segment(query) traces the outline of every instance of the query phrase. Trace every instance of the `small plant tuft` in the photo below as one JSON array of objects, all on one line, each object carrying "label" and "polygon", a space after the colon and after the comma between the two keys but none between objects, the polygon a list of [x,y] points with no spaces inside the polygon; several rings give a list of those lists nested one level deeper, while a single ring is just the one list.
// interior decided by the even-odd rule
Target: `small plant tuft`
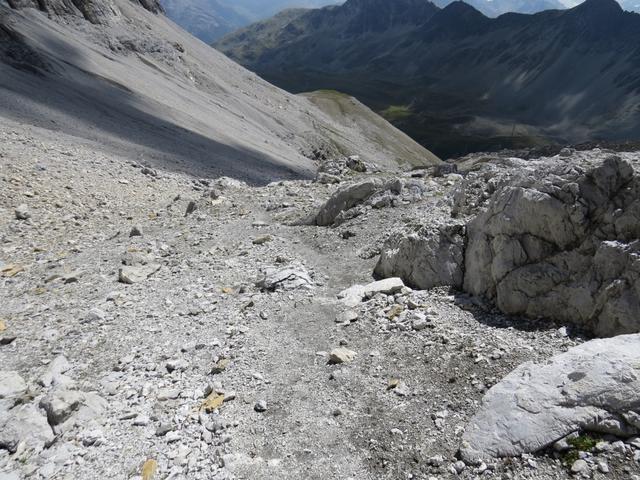
[{"label": "small plant tuft", "polygon": [[589,435],[581,435],[574,438],[569,439],[568,443],[577,450],[585,452],[591,451],[597,444],[597,440],[593,437]]}]

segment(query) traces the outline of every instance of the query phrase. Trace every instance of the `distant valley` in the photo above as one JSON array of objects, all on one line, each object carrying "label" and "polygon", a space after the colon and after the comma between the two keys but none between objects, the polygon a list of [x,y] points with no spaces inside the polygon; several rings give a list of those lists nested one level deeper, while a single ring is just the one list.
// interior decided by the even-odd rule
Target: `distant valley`
[{"label": "distant valley", "polygon": [[342,6],[313,10],[288,11],[227,36],[215,44],[218,49],[271,82],[292,92],[333,89],[355,96],[436,153],[445,157],[473,151],[532,146],[554,142],[563,143],[597,139],[620,140],[637,137],[640,132],[640,16],[623,10],[614,0],[590,0],[571,9],[546,11],[532,15],[510,13],[491,19],[464,2],[453,2],[443,9],[425,0],[349,0]]},{"label": "distant valley", "polygon": [[162,5],[168,17],[195,36],[207,43],[210,43],[235,30],[248,25],[254,22],[271,16],[284,9],[294,7],[320,7],[325,5],[339,3],[339,0],[161,0]]}]

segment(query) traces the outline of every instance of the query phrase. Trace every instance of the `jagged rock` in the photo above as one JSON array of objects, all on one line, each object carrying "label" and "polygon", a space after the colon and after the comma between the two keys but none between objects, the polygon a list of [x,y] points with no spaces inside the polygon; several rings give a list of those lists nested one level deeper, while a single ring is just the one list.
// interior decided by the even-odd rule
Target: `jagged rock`
[{"label": "jagged rock", "polygon": [[155,263],[145,265],[129,266],[124,266],[119,269],[119,282],[127,284],[134,284],[142,282],[157,272],[161,266]]},{"label": "jagged rock", "polygon": [[346,166],[350,169],[357,172],[363,173],[367,171],[367,167],[364,161],[362,161],[360,157],[356,155],[347,157]]},{"label": "jagged rock", "polygon": [[46,371],[39,380],[40,384],[45,387],[65,385],[71,384],[73,380],[63,374],[71,369],[71,366],[66,358],[62,354],[53,360]]},{"label": "jagged rock", "polygon": [[63,389],[56,389],[41,400],[40,405],[46,412],[49,423],[59,431],[65,431],[76,425],[82,425],[89,421],[101,416],[107,410],[107,401],[95,393]]},{"label": "jagged rock", "polygon": [[458,288],[462,286],[463,278],[464,250],[465,246],[464,225],[460,221],[437,225],[429,224],[411,232],[400,231],[391,235],[384,244],[380,258],[373,273],[378,277],[382,278],[391,277],[400,277],[409,285],[423,289],[428,289],[438,286],[453,286]]},{"label": "jagged rock", "polygon": [[315,181],[318,183],[325,184],[336,184],[340,183],[341,180],[339,176],[330,174],[329,173],[319,172],[316,177]]},{"label": "jagged rock", "polygon": [[319,226],[328,226],[333,224],[341,213],[350,209],[366,200],[383,187],[382,180],[373,178],[341,188],[333,194],[321,208],[315,217],[314,223]]},{"label": "jagged rock", "polygon": [[488,209],[468,224],[468,244],[465,257],[464,289],[472,294],[485,296],[494,300],[499,308],[506,313],[548,318],[577,324],[602,336],[640,332],[640,241],[640,177],[627,162],[616,156],[610,156],[596,163],[575,164],[559,161],[524,180],[518,181],[498,190],[489,203]]},{"label": "jagged rock", "polygon": [[27,392],[27,385],[21,376],[16,371],[0,371],[0,400],[18,397]]},{"label": "jagged rock", "polygon": [[436,165],[433,169],[433,177],[441,177],[458,172],[457,164],[446,163]]},{"label": "jagged rock", "polygon": [[267,267],[263,273],[263,277],[255,284],[260,288],[267,291],[292,290],[301,288],[306,289],[313,289],[314,283],[306,269],[303,265],[296,264],[285,268]]},{"label": "jagged rock", "polygon": [[42,450],[55,439],[54,434],[43,413],[32,403],[28,403],[14,408],[6,412],[1,412],[0,423],[0,447],[15,453],[21,441],[28,448],[38,452]]},{"label": "jagged rock", "polygon": [[550,445],[574,431],[583,430],[608,433],[612,423],[625,424],[625,432],[630,435],[638,431],[637,426],[626,424],[625,416],[638,414],[640,410],[640,334],[589,341],[543,363],[527,362],[516,369],[490,390],[484,398],[480,409],[466,428],[460,453],[465,461],[472,462],[491,457],[517,456],[523,453],[535,452]]},{"label": "jagged rock", "polygon": [[[71,15],[85,18],[89,22],[95,24],[108,24],[121,15],[120,10],[112,0],[103,0],[99,1],[93,0],[8,0],[9,7],[16,9],[27,8],[35,8],[47,13],[61,16],[66,15]],[[159,13],[163,11],[160,3],[155,0],[138,0],[133,3],[137,3],[146,9],[154,13]]]},{"label": "jagged rock", "polygon": [[343,347],[338,348],[334,349],[330,352],[329,357],[329,364],[337,364],[348,363],[354,360],[357,354],[353,351]]}]

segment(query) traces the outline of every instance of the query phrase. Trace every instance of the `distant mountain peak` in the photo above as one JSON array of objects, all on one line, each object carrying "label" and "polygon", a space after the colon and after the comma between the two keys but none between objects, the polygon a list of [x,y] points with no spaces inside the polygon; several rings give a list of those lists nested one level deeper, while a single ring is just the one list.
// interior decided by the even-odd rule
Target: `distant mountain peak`
[{"label": "distant mountain peak", "polygon": [[615,0],[587,0],[572,9],[577,12],[590,12],[597,15],[612,13],[621,13],[624,11],[620,4]]}]

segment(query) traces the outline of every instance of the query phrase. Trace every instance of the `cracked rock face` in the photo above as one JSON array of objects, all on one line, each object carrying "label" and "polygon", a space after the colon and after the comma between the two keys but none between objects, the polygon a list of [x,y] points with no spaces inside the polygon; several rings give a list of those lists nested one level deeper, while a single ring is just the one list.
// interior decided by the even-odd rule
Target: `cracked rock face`
[{"label": "cracked rock face", "polygon": [[464,246],[464,226],[460,221],[438,225],[426,225],[411,233],[398,232],[390,236],[383,246],[380,258],[375,268],[375,275],[383,278],[397,276],[403,278],[409,285],[423,289],[428,289],[439,286],[452,286],[460,288],[463,282]]},{"label": "cracked rock face", "polygon": [[481,408],[466,428],[460,453],[464,461],[473,462],[492,457],[515,456],[540,450],[571,433],[580,430],[608,433],[614,433],[621,436],[637,434],[639,426],[636,422],[640,408],[640,334],[591,341],[571,349],[567,352],[556,356],[546,363],[527,362],[516,369],[490,390],[483,400]]},{"label": "cracked rock face", "polygon": [[640,309],[640,260],[638,256],[640,225],[640,178],[628,163],[614,155],[597,164],[577,164],[562,162],[532,179],[510,185],[498,191],[492,198],[486,210],[468,224],[468,244],[465,257],[465,290],[494,300],[504,313],[548,318],[576,324],[603,336],[639,332],[640,322],[637,313]]}]

